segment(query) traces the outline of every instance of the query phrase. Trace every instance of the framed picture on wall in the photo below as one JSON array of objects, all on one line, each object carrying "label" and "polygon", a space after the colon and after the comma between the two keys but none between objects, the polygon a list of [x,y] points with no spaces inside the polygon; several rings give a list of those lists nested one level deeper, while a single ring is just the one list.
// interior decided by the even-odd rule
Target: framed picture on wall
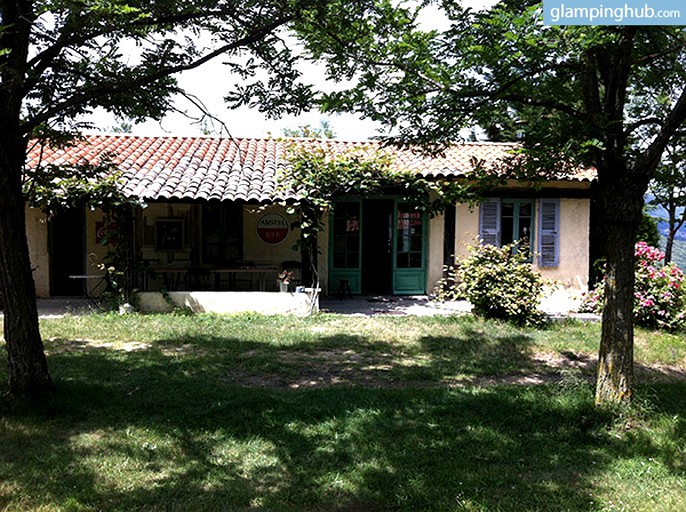
[{"label": "framed picture on wall", "polygon": [[162,251],[178,251],[183,250],[184,232],[184,219],[176,218],[159,218],[156,223],[156,249]]}]

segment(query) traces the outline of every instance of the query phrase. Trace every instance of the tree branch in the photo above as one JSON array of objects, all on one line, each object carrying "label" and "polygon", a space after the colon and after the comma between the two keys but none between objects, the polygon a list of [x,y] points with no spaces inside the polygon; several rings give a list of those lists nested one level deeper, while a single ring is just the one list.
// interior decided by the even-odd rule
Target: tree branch
[{"label": "tree branch", "polygon": [[681,52],[686,48],[686,41],[680,41],[682,42],[673,45],[659,52],[648,54],[639,58],[635,59],[634,63],[640,65],[648,65],[668,55]]},{"label": "tree branch", "polygon": [[624,136],[627,137],[632,133],[639,128],[643,126],[655,124],[660,126],[663,124],[663,120],[659,118],[655,117],[649,117],[651,118],[646,118],[635,122],[628,125],[624,131]]},{"label": "tree branch", "polygon": [[27,121],[23,125],[23,133],[28,133],[44,122],[69,109],[81,105],[86,105],[89,101],[107,94],[109,95],[129,92],[138,88],[148,86],[161,79],[185,71],[194,69],[219,56],[235,49],[257,43],[270,33],[292,20],[291,16],[278,19],[267,25],[234,42],[224,45],[191,62],[160,68],[149,74],[145,74],[133,79],[112,83],[105,81],[93,87],[80,89],[72,96],[51,106]]},{"label": "tree branch", "polygon": [[[30,74],[33,78],[27,81],[25,92],[30,91],[39,81],[41,76],[46,69],[50,68],[55,58],[63,51],[70,47],[80,47],[101,37],[118,35],[131,37],[132,28],[140,31],[140,35],[144,35],[147,29],[167,25],[172,25],[196,21],[217,19],[221,22],[221,18],[232,18],[237,21],[236,8],[232,7],[231,9],[205,10],[180,13],[179,14],[154,18],[144,18],[138,17],[132,22],[115,29],[110,25],[102,25],[98,28],[88,27],[87,17],[80,16],[81,13],[70,13],[61,30],[60,34],[48,48],[34,56],[28,63]],[[274,22],[254,29],[254,33],[266,34],[273,29]],[[279,26],[293,19],[292,15],[276,19]],[[249,19],[241,24],[246,27],[250,27]],[[43,37],[49,38],[47,34]]]},{"label": "tree branch", "polygon": [[554,110],[564,113],[576,119],[582,120],[586,119],[583,112],[581,112],[566,104],[547,99],[543,99],[514,94],[488,98],[484,103],[488,100],[497,99],[519,103],[523,105],[548,108]]},{"label": "tree branch", "polygon": [[684,88],[674,107],[666,117],[660,131],[649,146],[636,161],[633,172],[647,180],[651,179],[664,150],[667,146],[672,138],[686,121],[686,88]]}]

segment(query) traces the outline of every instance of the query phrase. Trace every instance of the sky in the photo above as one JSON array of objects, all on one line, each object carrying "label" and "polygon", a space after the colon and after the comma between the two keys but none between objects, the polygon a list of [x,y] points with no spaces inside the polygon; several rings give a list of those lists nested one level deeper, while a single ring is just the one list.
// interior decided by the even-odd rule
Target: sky
[{"label": "sky", "polygon": [[[217,134],[226,136],[256,138],[282,135],[284,129],[295,129],[302,125],[319,126],[322,119],[327,121],[338,139],[350,141],[368,140],[379,134],[381,126],[373,121],[362,119],[354,114],[342,114],[324,115],[318,112],[305,113],[298,116],[286,116],[280,119],[267,119],[259,111],[245,107],[233,110],[228,109],[223,100],[230,86],[226,81],[226,73],[220,59],[216,59],[194,70],[188,71],[178,76],[179,84],[189,93],[197,97],[229,130],[228,135],[223,129],[221,124],[206,126]],[[203,134],[203,126],[179,113],[170,113],[160,121],[148,121],[134,126],[132,131],[134,135],[157,136],[197,136]],[[87,119],[97,128],[90,132],[111,133],[119,123],[112,115],[99,110]],[[201,114],[187,99],[179,98],[175,102],[176,108],[196,118]],[[476,10],[495,4],[495,0],[463,0],[461,4]]]}]

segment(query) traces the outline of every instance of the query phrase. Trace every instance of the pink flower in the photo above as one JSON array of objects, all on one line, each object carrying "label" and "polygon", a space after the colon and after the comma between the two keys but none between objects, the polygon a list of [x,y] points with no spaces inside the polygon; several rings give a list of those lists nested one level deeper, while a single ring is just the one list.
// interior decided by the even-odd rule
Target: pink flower
[{"label": "pink flower", "polygon": [[655,305],[655,303],[652,298],[646,298],[641,301],[641,306],[646,307],[651,307]]}]

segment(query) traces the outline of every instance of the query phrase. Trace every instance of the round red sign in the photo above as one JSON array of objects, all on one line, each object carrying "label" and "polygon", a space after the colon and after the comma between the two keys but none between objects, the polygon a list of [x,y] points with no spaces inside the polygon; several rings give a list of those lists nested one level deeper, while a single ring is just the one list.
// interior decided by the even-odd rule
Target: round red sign
[{"label": "round red sign", "polygon": [[270,244],[278,244],[284,241],[288,234],[289,230],[289,225],[287,220],[282,215],[275,213],[269,213],[262,216],[257,223],[257,233],[259,238],[264,242]]}]

